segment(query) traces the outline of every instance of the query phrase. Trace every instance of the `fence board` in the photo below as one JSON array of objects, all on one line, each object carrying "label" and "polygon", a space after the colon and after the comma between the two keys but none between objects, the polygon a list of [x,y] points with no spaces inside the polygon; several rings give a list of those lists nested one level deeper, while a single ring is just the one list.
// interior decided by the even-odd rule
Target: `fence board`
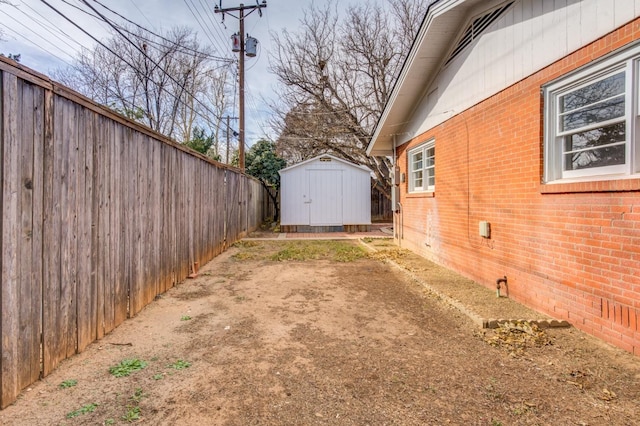
[{"label": "fence board", "polygon": [[54,123],[55,121],[54,96],[52,91],[48,90],[45,93],[45,124],[44,153],[43,170],[43,240],[48,249],[43,253],[43,277],[47,277],[42,284],[43,292],[46,296],[43,300],[42,338],[43,358],[43,375],[48,375],[55,367],[55,334],[52,330],[55,326],[55,310],[57,306],[57,292],[53,292],[57,287],[57,275],[59,259],[57,253],[59,249],[56,245],[59,241],[59,228],[55,226],[56,220],[59,213],[56,194],[59,190],[59,185],[53,183],[56,174],[55,165]]},{"label": "fence board", "polygon": [[77,301],[76,305],[77,321],[77,351],[81,351],[95,339],[93,319],[93,303],[94,299],[90,269],[91,217],[91,201],[90,196],[92,175],[91,168],[87,162],[87,151],[91,155],[90,151],[91,141],[90,117],[93,113],[85,109],[78,110],[77,125],[76,150],[77,154],[76,165],[76,178],[74,191],[76,198],[75,216],[77,221],[77,234],[76,281]]},{"label": "fence board", "polygon": [[[1,332],[2,340],[2,371],[12,371],[16,374],[19,369],[19,355],[17,339],[15,337],[19,335],[19,324],[18,249],[19,221],[18,212],[19,208],[18,189],[19,140],[17,132],[17,118],[19,114],[18,93],[18,79],[11,75],[4,75],[2,79],[3,110],[2,125],[2,224],[1,228],[2,280],[1,295],[0,300],[2,304]],[[7,395],[16,394],[20,388],[19,378],[17,374],[9,376],[3,373],[1,381],[2,387],[2,408],[11,402]]]},{"label": "fence board", "polygon": [[108,157],[105,133],[101,130],[105,120],[101,117],[96,115],[94,124],[93,174],[94,180],[92,210],[92,230],[91,253],[92,272],[95,276],[95,308],[96,340],[104,337],[105,271],[105,261],[106,239],[108,223],[107,197],[106,176],[108,177],[109,163],[100,161]]},{"label": "fence board", "polygon": [[22,383],[23,387],[39,379],[41,372],[40,360],[42,355],[41,340],[42,331],[43,263],[43,170],[40,159],[44,158],[45,124],[46,105],[45,100],[45,91],[41,88],[31,84],[28,89],[34,92],[33,104],[29,110],[33,112],[33,150],[30,158],[31,172],[29,182],[32,189],[32,209],[31,213],[32,223],[29,233],[31,238],[31,254],[29,258],[31,290],[29,297],[31,308],[31,317],[27,326],[32,328],[29,337],[30,350],[28,383]]}]

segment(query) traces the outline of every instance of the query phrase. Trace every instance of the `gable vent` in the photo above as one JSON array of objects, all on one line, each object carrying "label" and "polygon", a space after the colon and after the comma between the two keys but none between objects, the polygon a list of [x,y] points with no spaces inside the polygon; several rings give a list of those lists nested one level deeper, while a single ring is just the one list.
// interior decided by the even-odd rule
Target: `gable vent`
[{"label": "gable vent", "polygon": [[466,30],[448,59],[444,65],[448,64],[464,50],[469,45],[482,34],[485,29],[499,18],[514,2],[510,1],[498,8],[492,10],[480,16],[473,20]]}]

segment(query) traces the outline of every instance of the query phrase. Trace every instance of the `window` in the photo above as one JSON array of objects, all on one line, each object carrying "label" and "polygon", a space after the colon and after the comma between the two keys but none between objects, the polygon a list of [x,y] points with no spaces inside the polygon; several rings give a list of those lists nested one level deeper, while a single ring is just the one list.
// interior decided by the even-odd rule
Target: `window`
[{"label": "window", "polygon": [[567,76],[545,87],[545,172],[544,181],[548,183],[557,181],[614,179],[633,175],[639,171],[640,150],[637,136],[639,129],[638,104],[640,100],[638,79],[640,67],[640,46],[635,46]]},{"label": "window", "polygon": [[409,183],[409,192],[421,192],[434,191],[435,187],[435,141],[432,140],[415,148],[411,149],[408,153]]}]

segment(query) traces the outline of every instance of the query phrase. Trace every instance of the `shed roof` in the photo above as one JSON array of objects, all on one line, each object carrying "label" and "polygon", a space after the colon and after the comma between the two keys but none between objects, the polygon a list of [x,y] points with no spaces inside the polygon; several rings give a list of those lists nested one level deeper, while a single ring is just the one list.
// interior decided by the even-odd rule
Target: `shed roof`
[{"label": "shed roof", "polygon": [[[373,135],[367,148],[367,155],[378,156],[387,156],[393,154],[393,139],[395,135],[402,135],[405,131],[405,127],[423,97],[430,83],[436,76],[452,45],[473,9],[486,0],[437,0],[430,5],[401,71],[374,131]],[[496,0],[493,4],[500,4]]]},{"label": "shed roof", "polygon": [[328,157],[332,159],[332,161],[336,161],[338,162],[354,168],[360,169],[365,172],[371,173],[370,169],[365,166],[360,165],[352,163],[343,159],[337,157],[330,154],[323,154],[318,156],[317,156],[299,163],[293,165],[280,170],[279,173],[281,174],[308,164],[325,157]]}]

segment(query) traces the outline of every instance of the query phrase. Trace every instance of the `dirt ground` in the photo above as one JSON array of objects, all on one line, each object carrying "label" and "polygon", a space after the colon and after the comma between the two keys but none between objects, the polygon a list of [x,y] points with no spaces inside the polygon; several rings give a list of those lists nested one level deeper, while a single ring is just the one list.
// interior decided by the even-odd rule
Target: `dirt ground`
[{"label": "dirt ground", "polygon": [[[138,423],[163,425],[636,425],[640,418],[640,359],[569,328],[540,330],[525,323],[515,323],[493,331],[481,331],[472,321],[394,266],[384,262],[385,257],[402,263],[422,278],[455,289],[470,283],[454,274],[388,246],[386,254],[369,255],[356,241],[244,241],[203,267],[198,278],[181,283],[103,339],[61,365],[54,373],[27,389],[15,404],[0,412],[0,425],[86,425]],[[108,370],[125,360],[141,369],[119,378]],[[472,309],[490,316],[488,299]]]}]

